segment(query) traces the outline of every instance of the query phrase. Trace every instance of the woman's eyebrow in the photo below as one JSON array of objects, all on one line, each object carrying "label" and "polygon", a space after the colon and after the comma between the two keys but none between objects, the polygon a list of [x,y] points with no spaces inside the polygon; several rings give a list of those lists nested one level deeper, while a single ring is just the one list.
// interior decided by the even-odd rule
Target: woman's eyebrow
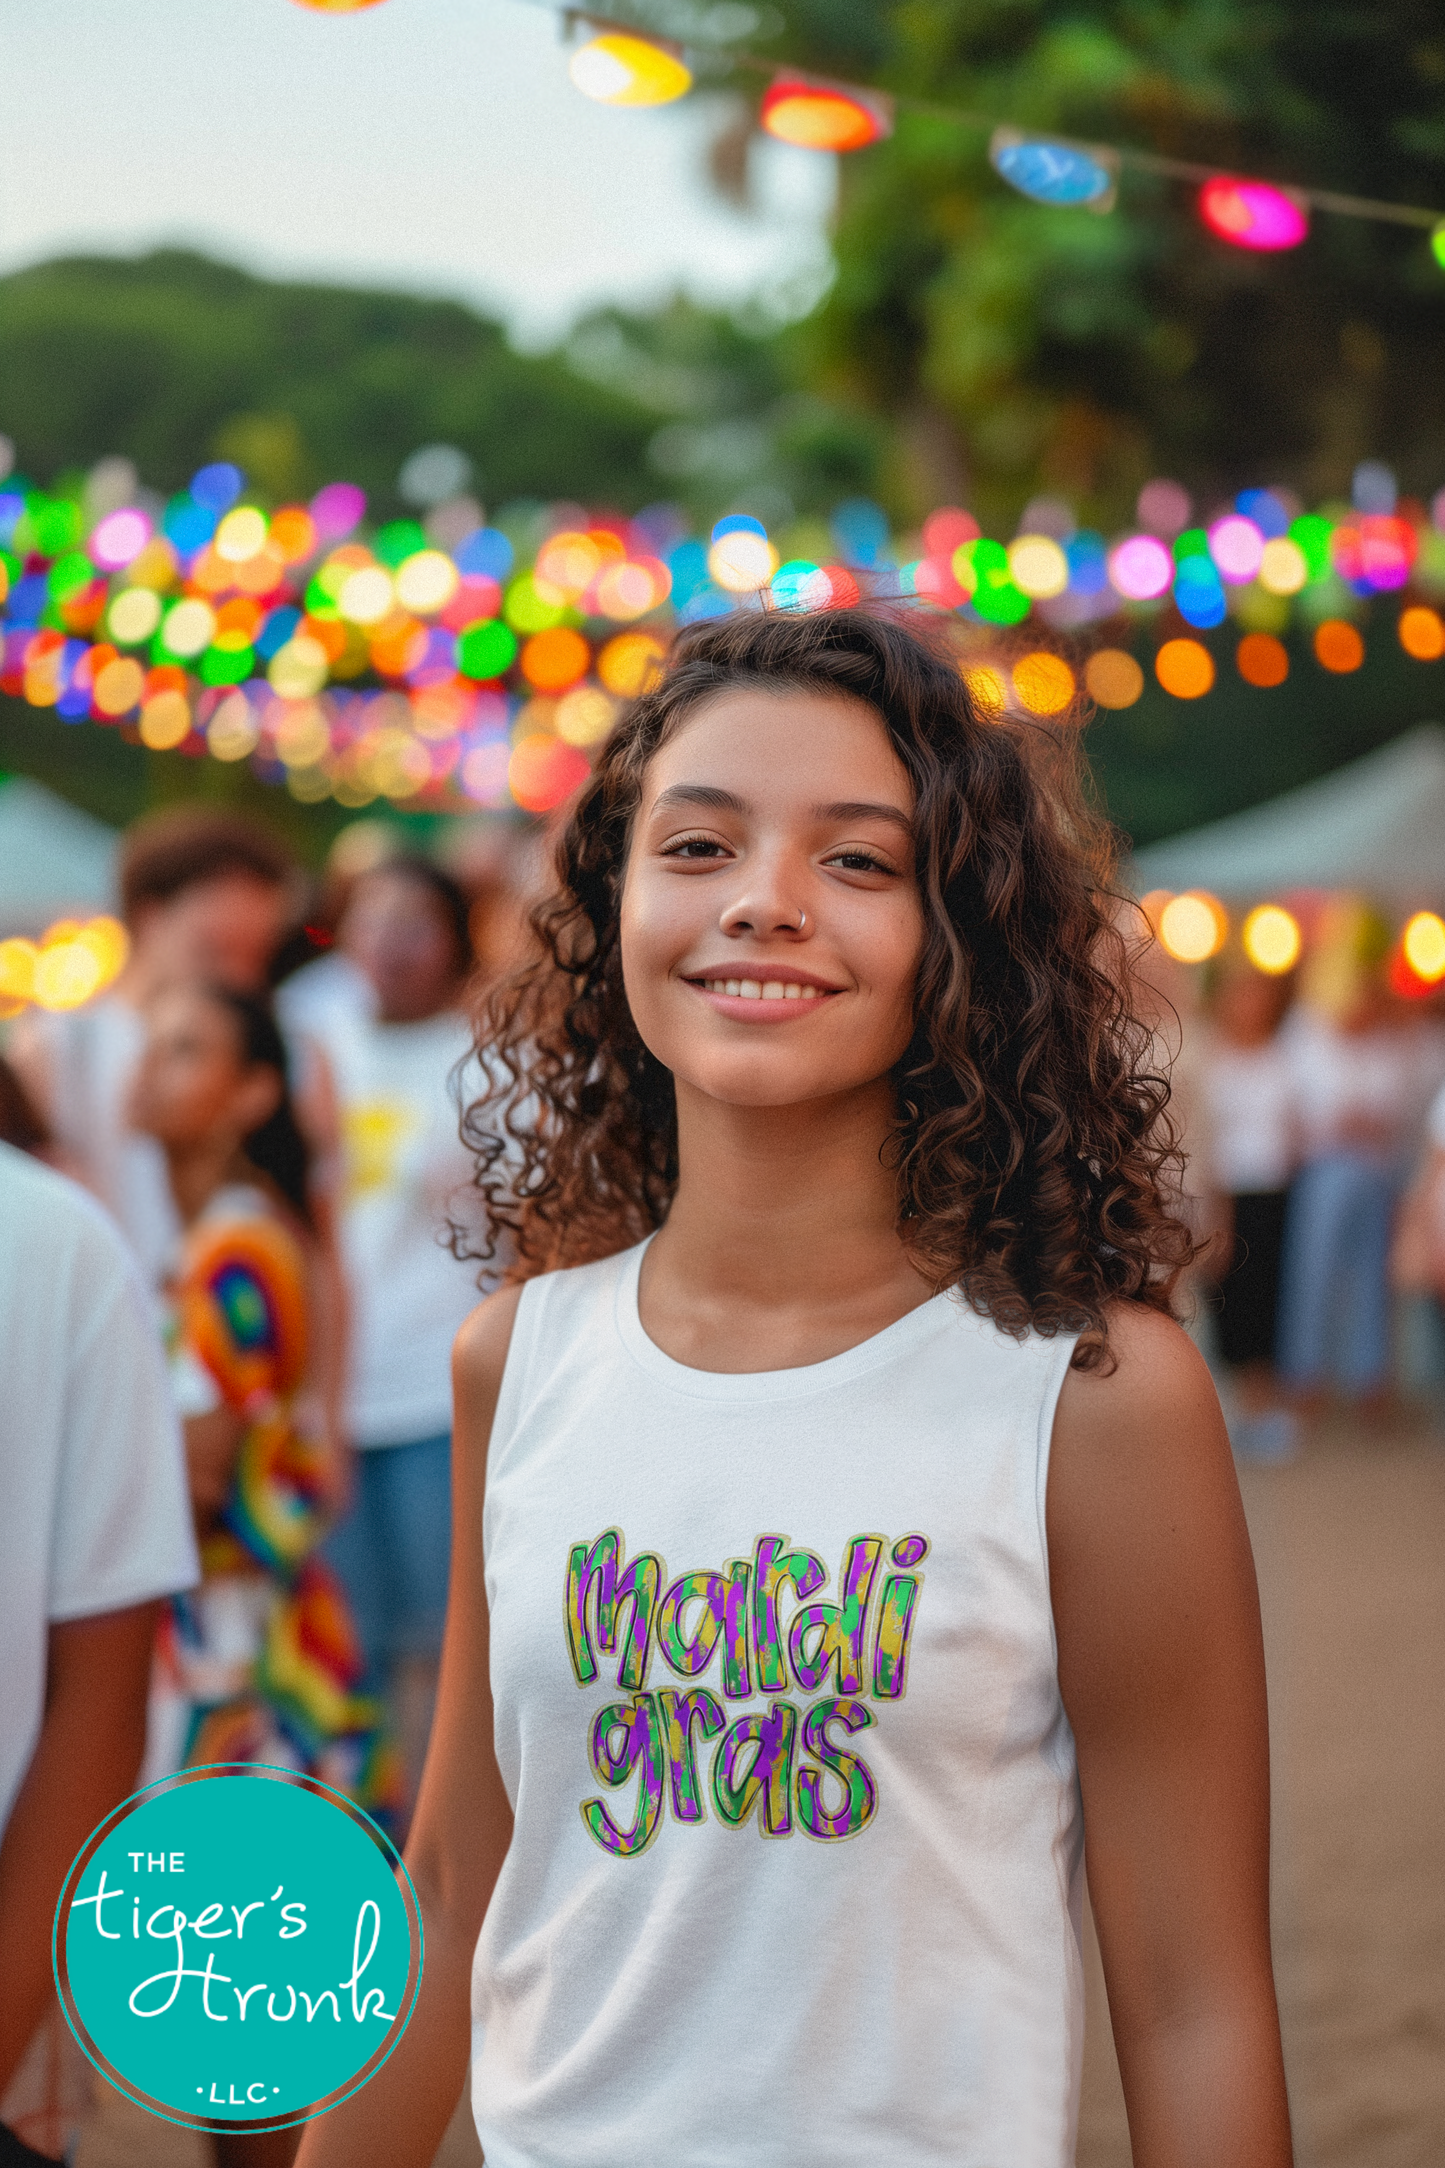
[{"label": "woman's eyebrow", "polygon": [[879,819],[892,823],[902,829],[910,838],[913,834],[912,821],[902,809],[887,803],[860,801],[843,801],[824,805],[817,805],[812,808],[813,818],[823,821],[843,821]]},{"label": "woman's eyebrow", "polygon": [[654,803],[654,812],[686,806],[702,807],[714,810],[746,814],[752,810],[747,802],[730,791],[713,786],[685,784],[678,784],[663,790]]}]

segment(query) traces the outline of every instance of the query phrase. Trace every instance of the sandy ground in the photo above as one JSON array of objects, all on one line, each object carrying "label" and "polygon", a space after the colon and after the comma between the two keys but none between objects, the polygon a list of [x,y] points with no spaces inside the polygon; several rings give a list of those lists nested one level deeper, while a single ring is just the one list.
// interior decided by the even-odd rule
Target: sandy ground
[{"label": "sandy ground", "polygon": [[[1339,1424],[1323,1427],[1292,1466],[1240,1471],[1261,1589],[1270,1690],[1274,1811],[1274,1948],[1299,2168],[1437,2168],[1445,2158],[1445,1442],[1420,1430],[1370,1437]],[[1078,2168],[1129,2168],[1131,2157],[1098,1957],[1090,1935],[1088,2028]]]},{"label": "sandy ground", "polygon": [[[1293,1465],[1241,1471],[1262,1594],[1270,1682],[1275,1832],[1275,1949],[1299,2168],[1437,2168],[1445,2158],[1445,1441],[1421,1427],[1370,1436],[1340,1424],[1323,1426]],[[1088,2032],[1078,2168],[1129,2168],[1131,2156],[1098,1959],[1090,1937]],[[201,2141],[131,2110],[115,2101],[82,2137],[75,2168],[207,2168]],[[463,2107],[441,2151],[436,2168],[477,2168],[481,2156]]]}]

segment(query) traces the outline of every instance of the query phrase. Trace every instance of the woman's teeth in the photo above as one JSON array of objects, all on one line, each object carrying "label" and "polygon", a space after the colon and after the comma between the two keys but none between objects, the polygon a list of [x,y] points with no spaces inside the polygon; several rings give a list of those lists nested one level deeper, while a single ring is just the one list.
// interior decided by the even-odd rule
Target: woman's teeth
[{"label": "woman's teeth", "polygon": [[769,1001],[782,1000],[814,1000],[822,997],[825,989],[780,981],[761,982],[745,979],[715,979],[702,982],[707,990],[720,995],[738,998]]}]

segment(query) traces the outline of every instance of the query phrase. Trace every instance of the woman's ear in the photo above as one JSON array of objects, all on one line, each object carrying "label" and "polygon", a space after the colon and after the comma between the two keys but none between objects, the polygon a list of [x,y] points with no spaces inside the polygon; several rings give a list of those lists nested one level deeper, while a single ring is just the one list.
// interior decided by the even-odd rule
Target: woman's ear
[{"label": "woman's ear", "polygon": [[256,1063],[246,1071],[238,1084],[234,1110],[234,1119],[242,1134],[248,1136],[270,1119],[280,1105],[283,1091],[282,1079],[274,1068],[267,1064]]}]

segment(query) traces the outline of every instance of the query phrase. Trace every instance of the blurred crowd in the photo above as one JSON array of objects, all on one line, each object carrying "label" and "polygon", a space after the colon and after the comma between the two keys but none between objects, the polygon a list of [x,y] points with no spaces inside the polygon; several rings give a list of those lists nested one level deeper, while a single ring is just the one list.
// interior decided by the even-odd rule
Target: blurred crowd
[{"label": "blurred crowd", "polygon": [[1201,970],[1171,966],[1160,947],[1149,947],[1145,967],[1158,995],[1161,1050],[1171,1059],[1175,1114],[1187,1158],[1185,1202],[1202,1253],[1194,1274],[1194,1323],[1219,1378],[1235,1450],[1242,1458],[1287,1459],[1298,1447],[1303,1418],[1337,1401],[1367,1419],[1389,1413],[1404,1389],[1438,1383],[1445,1360],[1439,1305],[1445,1289],[1445,1021],[1436,1002],[1407,998],[1390,986],[1388,929],[1363,898],[1319,898],[1302,964],[1277,976],[1259,969],[1236,947]]},{"label": "blurred crowd", "polygon": [[[448,855],[416,852],[396,825],[359,821],[342,834],[320,881],[309,880],[270,831],[228,812],[188,807],[143,820],[124,839],[118,869],[129,961],[105,994],[83,1007],[16,1018],[0,1066],[0,1326],[31,1465],[0,1548],[0,1628],[20,1667],[0,1696],[0,1940],[16,1925],[16,1893],[41,1870],[52,1889],[103,1810],[141,1782],[196,1764],[255,1759],[316,1774],[404,1836],[429,1730],[446,1606],[450,1532],[450,1349],[457,1327],[499,1269],[484,1258],[458,1109],[477,1089],[467,997],[514,958],[534,869],[526,834],[503,820],[470,825]],[[0,2159],[58,2156],[67,2126],[52,2039],[35,2045],[0,2119]],[[18,1969],[0,2000],[0,2099],[49,2000],[47,1917],[40,1968]],[[64,1800],[63,1737],[130,1700],[111,1754],[93,1753],[97,1794],[77,1808]],[[219,2160],[290,2158],[286,2136],[216,2141]],[[44,1365],[31,1307],[47,1316]],[[41,1862],[47,1828],[66,1838]]]}]

